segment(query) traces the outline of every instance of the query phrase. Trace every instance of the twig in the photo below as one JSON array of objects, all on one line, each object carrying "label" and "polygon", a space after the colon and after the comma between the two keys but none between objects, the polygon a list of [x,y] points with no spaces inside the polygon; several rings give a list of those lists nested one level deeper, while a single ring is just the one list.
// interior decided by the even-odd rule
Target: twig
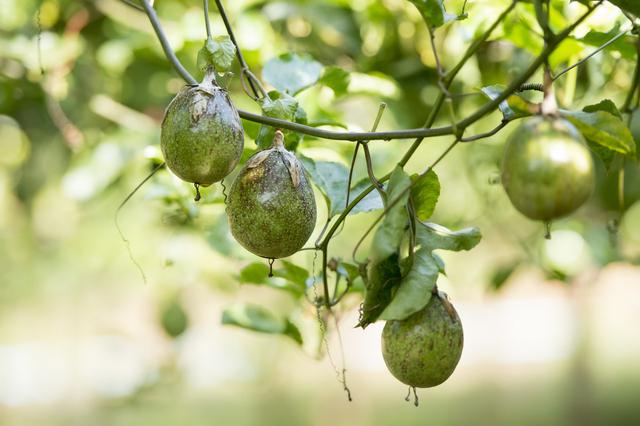
[{"label": "twig", "polygon": [[264,98],[269,95],[261,84],[250,71],[248,66],[243,56],[240,48],[237,42],[227,15],[223,6],[221,0],[215,0],[215,2],[224,24],[227,32],[232,42],[236,48],[236,55],[240,64],[243,76],[246,75],[248,78],[249,85],[255,98],[254,99],[259,98],[258,89]]},{"label": "twig", "polygon": [[570,66],[564,69],[557,74],[551,79],[554,81],[558,79],[558,78],[571,70],[581,65],[613,43],[620,38],[628,33],[628,30],[618,34],[612,38],[604,44],[599,47],[594,51],[582,59]]},{"label": "twig", "polygon": [[209,1],[207,0],[203,0],[203,6],[204,18],[206,30],[207,37],[208,39],[212,38],[212,34],[209,15]]}]

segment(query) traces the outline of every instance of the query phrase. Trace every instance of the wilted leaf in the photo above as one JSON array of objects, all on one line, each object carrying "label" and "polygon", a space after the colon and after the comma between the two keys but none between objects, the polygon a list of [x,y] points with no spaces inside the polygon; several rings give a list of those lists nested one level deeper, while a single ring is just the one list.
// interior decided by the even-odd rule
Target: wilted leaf
[{"label": "wilted leaf", "polygon": [[266,62],[263,68],[263,76],[266,81],[278,90],[293,95],[306,88],[315,84],[320,77],[323,67],[321,64],[309,56],[303,56],[293,53],[287,53]]}]

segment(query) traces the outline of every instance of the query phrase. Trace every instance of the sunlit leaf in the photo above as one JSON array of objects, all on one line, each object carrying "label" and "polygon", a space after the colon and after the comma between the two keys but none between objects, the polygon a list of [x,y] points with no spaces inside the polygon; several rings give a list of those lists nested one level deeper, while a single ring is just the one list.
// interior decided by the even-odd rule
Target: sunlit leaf
[{"label": "sunlit leaf", "polygon": [[575,126],[589,142],[600,145],[610,150],[626,155],[635,155],[635,142],[629,129],[622,120],[615,115],[607,111],[599,110],[592,112],[561,110],[561,114]]},{"label": "sunlit leaf", "polygon": [[338,67],[334,66],[330,66],[325,68],[321,77],[319,80],[320,83],[325,85],[333,90],[336,96],[341,96],[347,93],[348,88],[350,80],[350,74],[346,71]]},{"label": "sunlit leaf", "polygon": [[200,51],[198,55],[198,64],[200,69],[204,69],[208,66],[213,66],[218,71],[225,71],[229,69],[233,63],[236,51],[233,43],[227,35],[224,35],[213,38],[208,38],[205,42],[204,46]]},{"label": "sunlit leaf", "polygon": [[306,88],[315,84],[319,79],[323,69],[322,65],[309,56],[304,56],[292,53],[287,53],[275,58],[271,59],[264,64],[263,71],[263,76],[266,81],[279,91],[293,95]]},{"label": "sunlit leaf", "polygon": [[[581,38],[577,40],[583,43],[597,48],[608,42],[619,33],[619,27],[617,26],[610,31],[605,33],[593,30],[590,31]],[[625,59],[633,59],[637,53],[633,43],[634,38],[629,34],[618,39],[608,46],[606,48],[607,51],[618,51]]]},{"label": "sunlit leaf", "polygon": [[584,112],[589,112],[604,111],[609,113],[613,115],[622,120],[622,115],[618,109],[614,102],[608,99],[605,99],[597,104],[585,106],[583,109]]},{"label": "sunlit leaf", "polygon": [[613,4],[619,7],[623,10],[632,14],[640,18],[640,3],[636,0],[608,0]]},{"label": "sunlit leaf", "polygon": [[[502,112],[504,119],[512,119],[530,116],[538,111],[538,106],[535,104],[528,101],[522,97],[516,94],[513,94],[499,104],[498,108]],[[491,86],[487,86],[480,89],[482,93],[490,99],[493,100],[497,98],[502,94],[506,87],[501,85],[495,85]]]},{"label": "sunlit leaf", "polygon": [[420,220],[425,221],[429,219],[435,209],[440,193],[440,183],[437,175],[433,170],[429,170],[429,172],[423,176],[415,175],[412,176],[413,185],[411,190],[411,194],[417,216]]},{"label": "sunlit leaf", "polygon": [[414,4],[421,14],[426,23],[433,28],[436,28],[448,22],[457,18],[457,16],[446,12],[443,4],[443,0],[408,0]]},{"label": "sunlit leaf", "polygon": [[[275,91],[271,91],[268,98],[261,99],[260,104],[264,115],[270,117],[277,118],[302,124],[306,124],[307,120],[307,116],[305,110],[299,105],[298,100],[287,94]],[[256,141],[259,148],[266,149],[271,146],[275,133],[275,129],[270,126],[261,126]],[[291,151],[295,151],[299,143],[303,139],[303,134],[288,130],[283,130],[285,137],[285,147]]]},{"label": "sunlit leaf", "polygon": [[474,227],[467,228],[457,231],[452,231],[440,225],[433,223],[419,222],[417,229],[417,239],[420,245],[431,250],[440,249],[454,251],[469,250],[476,246],[481,241],[481,234],[479,229]]}]

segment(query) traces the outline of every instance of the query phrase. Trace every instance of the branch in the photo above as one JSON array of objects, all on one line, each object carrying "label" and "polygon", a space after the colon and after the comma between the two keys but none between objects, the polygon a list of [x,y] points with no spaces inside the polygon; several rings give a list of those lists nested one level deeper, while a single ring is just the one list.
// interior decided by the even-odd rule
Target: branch
[{"label": "branch", "polygon": [[194,77],[188,72],[180,62],[173,51],[167,39],[161,26],[155,10],[150,4],[148,0],[141,0],[144,9],[160,42],[164,52],[167,58],[171,63],[179,75],[188,83],[196,86],[198,83]]},{"label": "branch", "polygon": [[[591,7],[575,22],[553,38],[540,55],[520,77],[510,84],[508,88],[503,91],[499,97],[486,104],[470,117],[459,122],[458,126],[465,128],[479,119],[497,107],[501,102],[520,89],[524,84],[546,60],[561,41],[565,39],[578,25],[584,21],[595,8],[602,4],[602,0]],[[355,206],[367,195],[375,189],[374,185],[370,185],[349,204],[334,223],[327,233],[320,247],[326,248],[330,239],[341,223]],[[403,167],[422,141],[422,139],[417,139],[398,164]],[[474,43],[465,55],[467,59],[472,56],[469,52],[479,47],[479,44]],[[387,181],[390,177],[390,173],[379,179],[380,184]],[[463,67],[459,64],[449,73],[453,75]],[[459,141],[455,141],[442,155],[446,155],[455,145]],[[480,39],[487,39],[490,34],[486,33]],[[506,10],[499,19],[503,19],[507,12]],[[497,27],[497,23],[494,24],[489,31]],[[441,92],[439,99],[445,100]],[[514,5],[513,3],[508,10],[512,9]],[[443,157],[441,156],[438,161]]]}]

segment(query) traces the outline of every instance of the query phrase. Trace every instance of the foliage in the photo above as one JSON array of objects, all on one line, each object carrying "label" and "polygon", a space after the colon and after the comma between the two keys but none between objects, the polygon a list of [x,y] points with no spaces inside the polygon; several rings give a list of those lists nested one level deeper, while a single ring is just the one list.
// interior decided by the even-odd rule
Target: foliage
[{"label": "foliage", "polygon": [[[370,128],[380,101],[388,105],[380,129],[417,128],[431,115],[434,129],[451,129],[440,138],[410,145],[398,140],[366,142],[372,159],[357,155],[354,169],[348,168],[356,144],[321,139],[301,131],[285,129],[285,144],[300,158],[325,205],[326,228],[311,237],[312,250],[275,263],[272,278],[267,265],[238,248],[231,239],[224,215],[222,187],[207,188],[200,205],[194,205],[190,187],[174,179],[166,170],[159,171],[142,190],[151,223],[159,225],[149,240],[138,234],[132,241],[152,247],[158,239],[190,234],[207,241],[207,254],[224,264],[215,274],[199,263],[211,284],[221,288],[230,282],[279,290],[294,302],[289,307],[238,305],[225,310],[222,322],[261,332],[286,336],[298,343],[307,342],[306,330],[295,326],[291,314],[310,302],[327,308],[343,300],[348,307],[363,301],[362,327],[377,320],[403,319],[427,305],[447,262],[468,262],[467,254],[439,256],[439,251],[468,251],[480,242],[479,225],[511,241],[514,228],[527,233],[523,241],[509,243],[518,251],[540,239],[541,231],[513,213],[503,193],[488,186],[488,176],[500,163],[500,146],[510,129],[494,128],[496,117],[501,126],[539,112],[543,96],[522,87],[507,89],[524,74],[523,83],[540,83],[542,74],[527,67],[545,52],[544,30],[560,34],[588,10],[586,5],[552,0],[548,28],[541,27],[532,2],[519,2],[504,15],[490,34],[488,16],[498,18],[512,3],[506,0],[479,2],[424,0],[401,2],[313,2],[292,0],[280,3],[243,1],[233,2],[233,22],[248,69],[269,88],[254,102],[242,93],[250,81],[236,57],[236,48],[219,25],[214,36],[205,37],[199,5],[194,2],[157,2],[155,6],[179,60],[194,74],[210,65],[227,74],[218,78],[238,108],[293,123],[340,132]],[[25,244],[1,243],[17,257],[30,250],[43,255],[69,238],[65,227],[42,224],[71,224],[78,210],[90,206],[105,208],[102,200],[121,199],[144,172],[158,165],[159,123],[170,100],[185,85],[173,72],[154,38],[140,30],[147,21],[143,13],[118,1],[85,4],[61,0],[52,2],[21,1],[22,13],[1,16],[0,112],[3,153],[0,164],[3,203],[0,230],[28,235]],[[627,18],[613,6],[604,4],[608,19],[590,18],[547,53],[554,76],[618,36],[608,47],[556,79],[553,86],[561,107],[559,113],[574,124],[603,163],[596,195],[575,217],[556,226],[575,226],[592,253],[600,253],[601,240],[587,237],[593,228],[606,231],[608,220],[623,220],[630,203],[604,203],[598,193],[615,194],[638,186],[637,144],[640,133],[631,124],[638,100],[638,81],[631,79],[636,63],[638,37]],[[455,271],[456,279],[500,288],[524,261],[496,262],[486,266],[485,276],[467,278]],[[245,120],[246,146],[241,163],[256,150],[270,147],[275,128],[258,121]],[[19,298],[26,282],[38,281],[8,259],[0,259],[0,267],[16,281],[2,289],[3,299]],[[434,171],[443,139],[482,136],[487,131],[487,143],[456,146],[456,161],[443,160]],[[362,250],[368,260],[360,262],[345,261],[369,224],[374,238],[363,238]],[[598,258],[599,266],[614,260],[632,260],[617,246]],[[626,190],[611,185],[620,170],[628,169]],[[617,0],[611,2],[630,14],[639,14],[634,2]],[[460,128],[454,126],[494,102],[493,107]],[[548,271],[551,267],[533,255],[525,261]],[[37,11],[40,17],[41,37],[30,18]],[[142,264],[164,264],[148,253]],[[182,318],[177,308],[169,308],[169,317]],[[182,280],[186,274],[174,271],[173,280]],[[433,50],[429,33],[435,34]],[[571,272],[560,277],[572,280]]]}]

